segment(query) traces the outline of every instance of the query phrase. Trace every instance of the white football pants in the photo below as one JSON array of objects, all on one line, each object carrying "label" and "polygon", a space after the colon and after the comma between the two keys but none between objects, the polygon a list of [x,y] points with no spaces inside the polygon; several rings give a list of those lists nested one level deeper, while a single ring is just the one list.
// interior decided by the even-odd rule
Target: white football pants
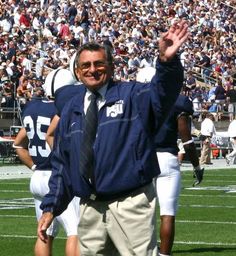
[{"label": "white football pants", "polygon": [[164,215],[175,216],[177,211],[179,194],[180,194],[181,184],[181,176],[179,164],[177,156],[167,152],[157,152],[157,155],[161,173],[160,174],[157,178],[156,181],[156,187],[158,200],[160,208],[160,215],[162,216]]},{"label": "white football pants", "polygon": [[[78,197],[74,197],[72,201],[70,203],[65,211],[60,215],[55,218],[50,226],[47,231],[47,234],[54,237],[56,236],[59,230],[59,224],[61,224],[65,231],[67,235],[67,236],[76,235],[78,234],[79,214],[79,208],[80,200]],[[40,205],[42,202],[43,198],[49,191],[49,189],[48,182],[51,175],[51,171],[39,170],[35,170],[31,178],[30,185],[30,191],[34,197],[36,216],[38,221],[42,215],[42,210],[40,209]]]}]

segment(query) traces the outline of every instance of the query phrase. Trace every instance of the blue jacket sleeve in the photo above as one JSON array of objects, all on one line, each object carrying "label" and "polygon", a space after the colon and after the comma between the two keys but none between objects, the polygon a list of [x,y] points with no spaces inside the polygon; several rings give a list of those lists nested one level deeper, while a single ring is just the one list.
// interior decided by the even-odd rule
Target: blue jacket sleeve
[{"label": "blue jacket sleeve", "polygon": [[52,153],[52,161],[51,159],[52,167],[52,174],[49,180],[49,187],[50,191],[45,196],[40,207],[44,212],[52,212],[54,216],[60,215],[67,207],[70,202],[73,198],[73,195],[71,186],[71,182],[70,178],[68,174],[69,166],[69,157],[65,155],[60,146],[61,142],[61,135],[62,126],[60,121],[56,130],[54,142],[54,147]]},{"label": "blue jacket sleeve", "polygon": [[175,103],[178,96],[181,88],[183,84],[183,79],[184,77],[183,72],[183,68],[181,63],[177,56],[171,61],[169,62],[158,62],[156,69],[156,74],[155,74],[146,90],[147,91],[143,90],[143,92],[139,92],[137,98],[137,102],[140,115],[144,125],[149,133],[156,134],[159,130],[166,118],[169,112]]}]

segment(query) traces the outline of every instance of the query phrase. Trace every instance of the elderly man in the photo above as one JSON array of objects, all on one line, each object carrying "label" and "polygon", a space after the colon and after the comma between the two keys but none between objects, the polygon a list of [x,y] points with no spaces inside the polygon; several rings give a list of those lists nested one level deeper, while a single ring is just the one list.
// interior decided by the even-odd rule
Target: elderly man
[{"label": "elderly man", "polygon": [[150,83],[124,82],[115,82],[112,78],[114,70],[112,51],[111,47],[93,43],[87,43],[78,50],[76,60],[76,72],[83,84],[79,88],[79,92],[67,103],[62,112],[55,139],[54,153],[52,158],[53,174],[49,182],[50,190],[41,206],[44,213],[38,226],[38,235],[43,241],[47,241],[46,230],[53,218],[62,212],[74,196],[80,196],[80,213],[79,235],[82,255],[157,255],[156,222],[156,193],[152,180],[160,173],[155,150],[154,137],[164,121],[169,111],[175,102],[183,82],[183,68],[176,54],[179,49],[188,38],[188,27],[185,21],[180,21],[174,23],[167,32],[163,34],[159,42],[159,60],[157,64],[157,71]]}]

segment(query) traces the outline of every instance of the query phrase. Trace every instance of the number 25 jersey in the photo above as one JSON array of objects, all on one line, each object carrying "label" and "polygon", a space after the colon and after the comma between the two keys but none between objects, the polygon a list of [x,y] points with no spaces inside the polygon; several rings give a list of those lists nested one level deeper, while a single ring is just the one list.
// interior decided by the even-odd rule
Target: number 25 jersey
[{"label": "number 25 jersey", "polygon": [[29,141],[28,148],[30,154],[34,162],[39,170],[50,170],[51,168],[50,160],[51,152],[50,148],[46,140],[46,135],[47,131],[52,119],[56,115],[56,110],[54,102],[50,101],[40,98],[34,98],[26,104],[23,110],[22,121],[23,119],[23,124],[26,130]]}]

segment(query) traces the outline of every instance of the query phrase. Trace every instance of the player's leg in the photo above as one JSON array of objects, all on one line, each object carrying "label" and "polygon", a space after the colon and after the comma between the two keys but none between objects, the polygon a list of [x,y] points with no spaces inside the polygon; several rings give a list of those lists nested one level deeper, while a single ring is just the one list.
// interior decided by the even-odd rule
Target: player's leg
[{"label": "player's leg", "polygon": [[[58,224],[54,220],[53,222],[47,231],[48,239],[46,243],[41,240],[42,239],[37,238],[34,249],[35,256],[51,256],[52,254],[52,247],[54,236],[56,236],[56,235],[58,231]],[[40,205],[42,201],[42,199],[38,200],[37,198],[34,199],[35,203],[36,215],[38,220],[39,220],[42,214],[42,210],[40,209]]]},{"label": "player's leg", "polygon": [[67,238],[65,252],[66,256],[80,256],[79,247],[78,231],[79,217],[80,200],[78,197],[74,197],[72,201],[70,203],[67,208],[61,215],[56,218],[58,221],[63,227],[67,235]]},{"label": "player's leg", "polygon": [[51,256],[52,254],[52,249],[53,239],[55,239],[51,236],[48,236],[48,238],[47,243],[43,242],[40,238],[37,238],[35,245],[34,251],[34,255],[37,256]]},{"label": "player's leg", "polygon": [[178,159],[180,166],[182,163],[184,158],[185,152],[183,144],[181,140],[182,139],[178,139],[177,141],[177,145],[179,149],[178,155]]},{"label": "player's leg", "polygon": [[80,254],[80,250],[79,246],[78,235],[72,235],[67,237],[65,252],[65,255],[68,256],[79,256]]},{"label": "player's leg", "polygon": [[180,191],[181,183],[181,176],[177,158],[175,155],[165,152],[157,153],[161,174],[157,178],[156,183],[157,195],[160,208],[160,216],[161,220],[160,229],[160,241],[161,239],[160,248],[160,253],[168,255],[171,253],[172,248],[174,240],[175,232],[175,216],[177,211],[178,201]]},{"label": "player's leg", "polygon": [[173,246],[175,234],[175,216],[165,215],[161,215],[163,216],[160,216],[161,223],[160,224],[160,249],[160,253],[168,255],[170,255]]},{"label": "player's leg", "polygon": [[[35,171],[32,176],[30,182],[30,190],[33,195],[34,198],[35,208],[37,220],[39,220],[42,214],[42,210],[40,209],[40,205],[44,196],[48,191],[49,190],[48,185],[48,181],[51,174],[51,172],[49,171]],[[47,230],[48,238],[48,242],[46,243],[42,242],[39,238],[36,241],[34,250],[35,256],[51,256],[52,254],[52,246],[53,240],[58,231],[58,225],[55,220]]]}]

